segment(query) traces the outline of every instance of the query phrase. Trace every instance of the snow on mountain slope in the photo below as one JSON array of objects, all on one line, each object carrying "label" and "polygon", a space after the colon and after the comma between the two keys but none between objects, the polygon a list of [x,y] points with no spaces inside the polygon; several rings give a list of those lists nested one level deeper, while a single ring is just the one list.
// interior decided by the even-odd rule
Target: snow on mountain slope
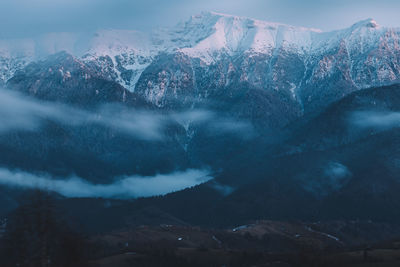
[{"label": "snow on mountain slope", "polygon": [[[219,51],[223,51],[230,55],[246,51],[261,53],[271,53],[272,49],[283,47],[298,49],[300,52],[310,50],[314,35],[320,32],[319,30],[295,27],[277,23],[273,23],[241,17],[234,16],[211,12],[206,12],[199,15],[192,16],[189,21],[178,26],[179,29],[176,34],[183,37],[184,42],[180,44],[181,50],[189,55],[204,58],[206,62],[211,63],[214,54]],[[188,45],[187,49],[183,44]]]},{"label": "snow on mountain slope", "polygon": [[144,69],[148,66],[153,58],[158,52],[155,48],[151,40],[151,37],[147,34],[136,31],[124,30],[100,30],[93,34],[93,38],[88,43],[88,50],[83,57],[84,61],[93,64],[103,72],[108,73],[115,80],[128,89],[133,90],[136,83]]},{"label": "snow on mountain slope", "polygon": [[86,62],[90,62],[102,70],[107,71],[107,76],[119,82],[130,90],[131,79],[134,85],[140,74],[148,65],[152,57],[159,52],[152,50],[151,38],[145,34],[136,31],[118,30],[101,30],[93,33],[51,33],[28,39],[6,40],[0,40],[0,83],[5,82],[14,75],[17,70],[21,69],[31,62],[42,59],[57,52],[64,51],[81,58]]},{"label": "snow on mountain slope", "polygon": [[0,85],[7,80],[13,76],[16,71],[22,68],[33,59],[35,52],[35,45],[33,41],[28,39],[23,40],[0,40]]}]

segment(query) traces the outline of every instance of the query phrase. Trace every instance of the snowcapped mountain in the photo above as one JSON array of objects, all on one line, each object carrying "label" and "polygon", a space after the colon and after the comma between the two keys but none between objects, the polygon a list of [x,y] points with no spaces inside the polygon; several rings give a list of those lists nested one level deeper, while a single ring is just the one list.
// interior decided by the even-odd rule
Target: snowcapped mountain
[{"label": "snowcapped mountain", "polygon": [[[164,46],[170,48],[169,53],[176,57],[158,57],[154,59],[153,66],[157,66],[157,75],[142,75],[135,87],[154,103],[161,106],[165,105],[171,97],[182,98],[182,92],[192,92],[190,97],[206,97],[218,91],[240,84],[265,90],[276,91],[294,105],[299,105],[301,110],[307,112],[314,111],[354,91],[368,87],[385,85],[398,82],[400,77],[399,56],[399,45],[400,29],[380,27],[373,19],[361,21],[344,30],[329,32],[260,21],[246,18],[214,13],[202,13],[179,25],[174,29],[161,34]],[[182,82],[189,82],[186,89],[182,89]],[[145,69],[144,74],[148,74]]]},{"label": "snowcapped mountain", "polygon": [[102,73],[105,78],[116,81],[129,90],[136,91],[158,106],[168,106],[170,99],[190,99],[207,98],[218,90],[226,89],[238,84],[242,84],[259,89],[277,91],[282,96],[305,112],[313,111],[354,91],[368,87],[386,85],[400,81],[400,29],[380,27],[373,19],[361,21],[344,30],[329,32],[292,26],[211,12],[205,12],[194,16],[172,28],[157,30],[150,34],[127,30],[101,30],[94,33],[58,33],[48,34],[31,39],[0,41],[0,81],[5,82],[21,69],[29,63],[60,51],[66,51]]},{"label": "snowcapped mountain", "polygon": [[[224,220],[231,217],[256,219],[266,217],[304,219],[331,213],[334,203],[338,216],[349,214],[351,219],[371,215],[370,206],[376,211],[389,207],[383,214],[391,218],[400,201],[398,194],[399,151],[400,138],[397,120],[400,108],[400,28],[384,28],[372,19],[361,21],[346,29],[329,32],[210,12],[194,16],[173,28],[157,30],[149,34],[128,30],[101,30],[91,33],[52,33],[29,39],[0,40],[0,81],[9,89],[42,101],[67,107],[66,111],[78,110],[77,114],[95,118],[75,124],[49,117],[37,129],[0,132],[0,165],[29,172],[46,172],[52,177],[81,177],[95,183],[115,182],[114,178],[139,174],[145,176],[185,169],[207,167],[216,174],[216,185],[233,187],[232,197],[218,196],[220,202],[210,214],[223,214]],[[383,132],[358,129],[347,118],[355,110],[388,109],[390,120],[396,122],[396,127]],[[160,128],[160,138],[142,140],[116,127],[119,117],[126,117],[125,128]],[[186,201],[191,192],[196,192],[195,199],[207,200],[203,210],[209,212],[210,189],[205,186],[187,191],[179,201],[172,195],[173,205],[184,202],[192,214],[193,205]],[[143,112],[137,125],[128,115]],[[97,118],[110,124],[96,123]]]}]

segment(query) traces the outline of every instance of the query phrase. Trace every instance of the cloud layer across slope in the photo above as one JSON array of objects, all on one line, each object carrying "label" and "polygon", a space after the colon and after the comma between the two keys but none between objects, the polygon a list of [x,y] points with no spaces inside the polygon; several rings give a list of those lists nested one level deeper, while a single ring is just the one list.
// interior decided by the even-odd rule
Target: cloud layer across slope
[{"label": "cloud layer across slope", "polygon": [[129,109],[123,106],[109,105],[105,105],[94,111],[88,111],[70,107],[63,104],[39,101],[7,90],[0,89],[0,133],[16,130],[26,130],[31,131],[38,130],[45,121],[49,120],[71,126],[77,126],[90,124],[94,124],[114,129],[143,141],[159,141],[165,138],[164,133],[166,129],[171,123],[176,122],[184,126],[192,123],[205,124],[203,125],[216,134],[223,133],[238,133],[242,136],[247,136],[252,133],[253,129],[250,123],[235,120],[218,116],[211,111],[203,110],[195,110],[185,111],[178,113],[164,114],[141,110]]},{"label": "cloud layer across slope", "polygon": [[166,174],[160,174],[148,177],[136,176],[123,177],[118,179],[113,184],[92,184],[78,177],[72,177],[61,180],[52,179],[46,176],[35,175],[30,173],[17,171],[11,171],[4,168],[0,168],[0,184],[13,187],[20,187],[30,189],[38,189],[56,192],[66,197],[85,197],[125,199],[161,195],[181,190],[204,183],[212,179],[206,170],[196,170],[190,169],[185,171]]},{"label": "cloud layer across slope", "polygon": [[357,126],[363,128],[372,128],[380,130],[391,129],[391,128],[400,127],[400,112],[386,111],[360,111],[358,112],[354,112],[351,117],[351,121]]}]

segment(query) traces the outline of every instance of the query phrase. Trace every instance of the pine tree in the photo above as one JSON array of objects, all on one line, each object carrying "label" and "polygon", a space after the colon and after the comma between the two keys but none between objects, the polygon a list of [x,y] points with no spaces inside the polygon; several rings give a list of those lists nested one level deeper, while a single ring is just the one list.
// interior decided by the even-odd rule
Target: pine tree
[{"label": "pine tree", "polygon": [[49,193],[41,191],[35,191],[30,193],[20,206],[10,217],[4,236],[2,249],[5,259],[1,261],[1,266],[38,267],[52,267],[77,266],[82,260],[82,249],[80,237],[73,233],[62,219],[57,210]]}]

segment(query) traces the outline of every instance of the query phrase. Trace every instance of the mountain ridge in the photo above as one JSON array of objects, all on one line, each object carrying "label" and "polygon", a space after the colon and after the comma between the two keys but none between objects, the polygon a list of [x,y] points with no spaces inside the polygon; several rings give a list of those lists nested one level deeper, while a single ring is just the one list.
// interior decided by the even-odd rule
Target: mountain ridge
[{"label": "mountain ridge", "polygon": [[[389,85],[400,81],[400,57],[397,52],[400,48],[400,28],[388,28],[379,26],[372,18],[358,22],[346,29],[327,32],[302,27],[298,27],[212,12],[203,12],[174,27],[147,34],[131,30],[100,30],[89,35],[76,33],[66,33],[50,34],[33,39],[0,41],[0,81],[5,83],[29,63],[60,51],[65,51],[84,61],[106,77],[115,81],[130,91],[138,91],[153,104],[160,106],[168,106],[169,91],[173,91],[176,98],[182,96],[173,86],[191,81],[187,86],[195,89],[196,95],[190,94],[193,99],[205,98],[214,90],[224,91],[234,83],[246,83],[250,86],[264,90],[276,90],[295,106],[299,105],[304,112],[313,112],[354,91],[369,87]],[[150,70],[151,65],[163,66],[150,79],[144,79],[144,74]],[[181,58],[181,62],[159,62],[167,59],[162,55],[170,55],[170,60],[176,56]],[[170,69],[175,63],[182,67],[176,69]],[[205,80],[211,80],[212,84],[203,86]],[[158,98],[150,97],[157,94]]]}]

